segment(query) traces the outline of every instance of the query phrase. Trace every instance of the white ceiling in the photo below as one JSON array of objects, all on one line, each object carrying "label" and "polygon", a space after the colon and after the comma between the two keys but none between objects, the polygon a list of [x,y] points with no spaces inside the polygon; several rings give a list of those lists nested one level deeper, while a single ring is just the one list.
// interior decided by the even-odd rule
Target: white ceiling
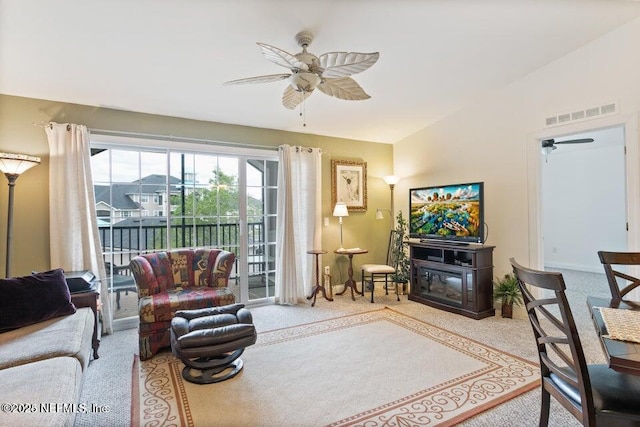
[{"label": "white ceiling", "polygon": [[[339,1],[261,0],[0,0],[0,93],[187,118],[372,141],[392,143],[415,132],[469,104],[492,91],[518,79],[640,15],[640,2],[625,0],[345,0]],[[287,71],[263,58],[256,42],[268,43],[294,54],[300,51],[293,37],[301,30],[310,30],[316,36],[308,50],[317,55],[332,51],[380,52],[380,61],[368,70],[353,77],[372,98],[365,101],[343,101],[316,91],[306,102],[306,128],[298,110],[290,111],[280,104],[286,81],[242,86],[222,86],[225,81],[258,75],[283,73]]]}]

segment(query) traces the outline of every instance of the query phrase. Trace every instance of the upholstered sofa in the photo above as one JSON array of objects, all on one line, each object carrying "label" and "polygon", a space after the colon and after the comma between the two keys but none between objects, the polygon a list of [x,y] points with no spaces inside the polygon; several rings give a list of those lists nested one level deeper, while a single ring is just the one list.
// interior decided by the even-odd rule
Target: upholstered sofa
[{"label": "upholstered sofa", "polygon": [[235,303],[235,296],[228,287],[229,278],[235,262],[235,254],[221,249],[203,248],[193,250],[187,249],[139,255],[130,261],[130,268],[135,279],[138,293],[139,327],[139,355],[141,360],[149,359],[161,349],[170,346],[170,325],[176,311],[221,306]]},{"label": "upholstered sofa", "polygon": [[[73,426],[76,414],[88,409],[80,401],[83,378],[91,357],[94,315],[90,308],[75,308],[71,301],[62,270],[26,276],[26,283],[19,278],[1,279],[0,284],[0,337],[0,402],[4,405],[0,417],[0,425],[23,426]],[[25,310],[24,303],[32,305]],[[35,297],[32,293],[36,292],[41,296]],[[22,288],[31,289],[21,293]],[[53,292],[46,291],[55,288]]]}]

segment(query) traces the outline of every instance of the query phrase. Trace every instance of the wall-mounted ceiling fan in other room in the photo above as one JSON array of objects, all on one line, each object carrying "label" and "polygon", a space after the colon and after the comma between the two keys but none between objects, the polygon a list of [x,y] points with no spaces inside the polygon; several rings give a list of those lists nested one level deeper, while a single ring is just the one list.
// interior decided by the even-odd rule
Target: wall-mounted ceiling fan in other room
[{"label": "wall-mounted ceiling fan in other room", "polygon": [[225,85],[264,83],[288,79],[289,84],[285,90],[282,99],[283,105],[289,109],[293,109],[306,99],[317,88],[324,94],[345,100],[364,100],[370,98],[355,80],[348,76],[365,71],[377,62],[379,56],[378,52],[369,53],[347,52],[331,52],[323,54],[318,57],[308,52],[307,48],[313,39],[312,33],[308,31],[302,31],[295,36],[296,41],[302,49],[300,53],[293,55],[281,49],[262,43],[258,43],[265,58],[279,66],[289,69],[289,73],[266,75],[227,81]]},{"label": "wall-mounted ceiling fan in other room", "polygon": [[556,145],[561,144],[572,144],[589,143],[594,142],[594,138],[583,138],[579,139],[575,139],[560,141],[556,141],[552,139],[541,140],[541,147],[542,153],[545,157],[545,161],[547,160],[550,153],[558,148]]}]

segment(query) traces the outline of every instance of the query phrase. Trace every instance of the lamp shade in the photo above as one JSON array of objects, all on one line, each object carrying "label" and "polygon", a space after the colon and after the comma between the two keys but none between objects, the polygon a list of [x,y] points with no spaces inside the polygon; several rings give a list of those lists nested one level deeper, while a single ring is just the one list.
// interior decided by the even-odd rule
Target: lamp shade
[{"label": "lamp shade", "polygon": [[338,217],[344,217],[349,216],[347,207],[345,203],[343,202],[337,202],[334,208],[333,212],[333,216]]},{"label": "lamp shade", "polygon": [[4,153],[0,153],[0,171],[8,175],[19,175],[34,166],[40,164],[41,160],[39,157],[30,156],[21,154]]},{"label": "lamp shade", "polygon": [[390,176],[386,176],[383,178],[385,182],[389,185],[396,185],[399,180],[399,178],[393,175],[388,175]]},{"label": "lamp shade", "polygon": [[386,211],[390,213],[392,212],[385,209],[376,209],[376,219],[384,219],[384,214],[383,216],[382,211]]}]

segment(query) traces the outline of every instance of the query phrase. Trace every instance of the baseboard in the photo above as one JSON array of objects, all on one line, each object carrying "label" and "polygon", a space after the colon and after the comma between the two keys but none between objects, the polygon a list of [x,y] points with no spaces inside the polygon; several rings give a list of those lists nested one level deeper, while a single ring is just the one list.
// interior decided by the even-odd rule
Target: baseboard
[{"label": "baseboard", "polygon": [[139,324],[139,320],[138,317],[129,317],[121,319],[114,319],[112,323],[113,331],[115,332],[128,329],[137,328]]}]

